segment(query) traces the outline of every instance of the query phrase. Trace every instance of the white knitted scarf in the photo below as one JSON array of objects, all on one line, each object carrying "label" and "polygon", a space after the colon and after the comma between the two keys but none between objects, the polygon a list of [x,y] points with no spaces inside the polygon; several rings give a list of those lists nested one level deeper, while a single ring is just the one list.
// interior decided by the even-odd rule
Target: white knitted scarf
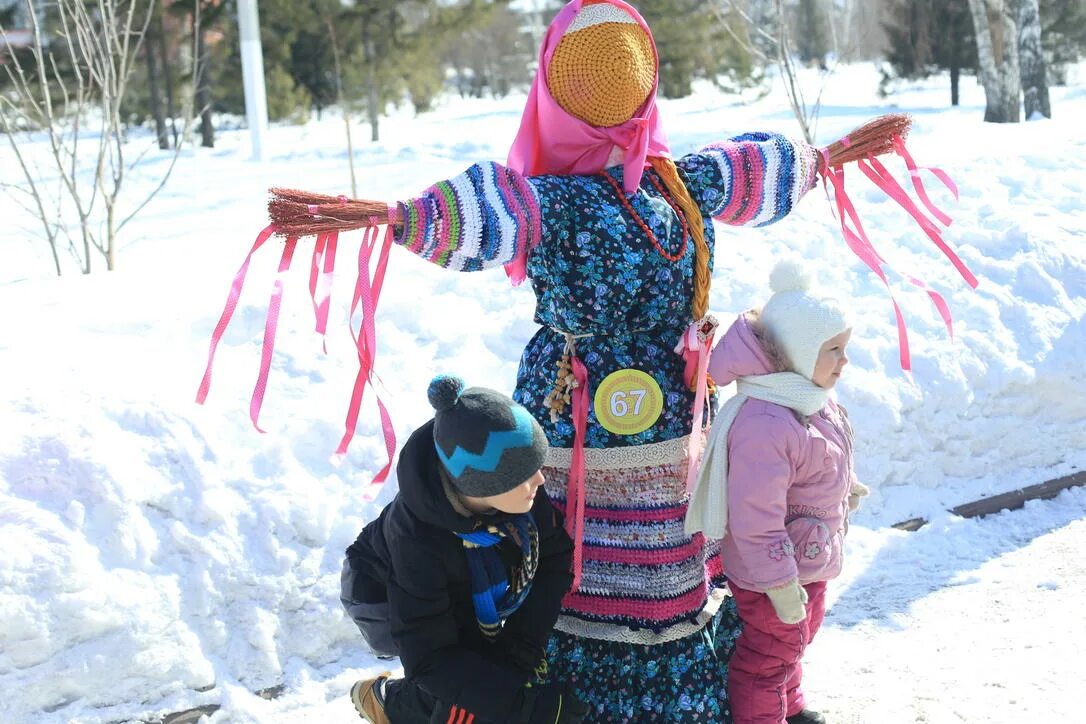
[{"label": "white knitted scarf", "polygon": [[731,398],[719,409],[708,436],[695,490],[691,498],[684,525],[687,536],[702,530],[708,538],[719,539],[724,537],[728,520],[727,499],[728,452],[727,442],[729,430],[743,403],[750,397],[778,404],[794,410],[804,416],[812,415],[826,405],[829,398],[829,391],[816,385],[808,379],[794,372],[779,372],[762,375],[744,377],[737,379],[737,394]]}]

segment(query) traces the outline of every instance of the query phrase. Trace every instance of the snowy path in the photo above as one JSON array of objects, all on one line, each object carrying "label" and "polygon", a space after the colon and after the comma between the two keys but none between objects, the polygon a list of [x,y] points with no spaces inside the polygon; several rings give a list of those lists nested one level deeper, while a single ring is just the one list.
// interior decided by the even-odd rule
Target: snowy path
[{"label": "snowy path", "polygon": [[[1080,681],[1086,637],[1081,604],[1086,600],[1086,491],[1078,489],[1047,503],[1030,504],[1024,512],[1004,513],[982,521],[955,520],[943,530],[929,529],[902,536],[900,548],[880,551],[876,560],[847,584],[836,586],[840,596],[827,619],[827,626],[810,651],[806,677],[810,699],[836,724],[883,724],[972,722],[1047,724],[1078,719]],[[988,543],[978,539],[1004,536],[1003,554],[978,563],[972,557]],[[884,557],[893,562],[886,568],[899,574],[907,569],[901,560],[915,558],[915,577],[879,575]],[[1062,507],[1051,522],[1036,516],[1046,506]]]},{"label": "snowy path", "polygon": [[[855,527],[850,534],[850,557],[844,576],[831,587],[832,606],[826,625],[807,656],[806,678],[810,704],[825,713],[832,724],[940,724],[958,722],[995,724],[1052,723],[1072,720],[1086,634],[1081,609],[1086,593],[1086,489],[1073,489],[1050,501],[1029,503],[1025,509],[979,520],[945,519],[915,533],[886,536],[886,532]],[[359,721],[345,693],[354,677],[347,675],[326,690],[333,699],[321,705],[290,710],[289,699],[268,706],[267,722],[348,724]],[[1000,553],[987,560],[980,559],[989,548]],[[914,576],[901,575],[912,559]],[[214,722],[235,721],[220,714]],[[247,716],[261,716],[251,709]]]}]

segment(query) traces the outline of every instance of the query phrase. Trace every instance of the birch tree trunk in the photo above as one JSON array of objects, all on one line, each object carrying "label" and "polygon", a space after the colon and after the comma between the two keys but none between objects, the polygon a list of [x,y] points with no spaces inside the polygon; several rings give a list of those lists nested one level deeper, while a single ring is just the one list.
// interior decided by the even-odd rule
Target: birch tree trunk
[{"label": "birch tree trunk", "polygon": [[985,91],[986,99],[985,122],[1016,122],[1020,120],[1021,90],[1017,46],[1017,24],[1008,0],[968,0],[974,24],[980,71],[980,79]]},{"label": "birch tree trunk", "polygon": [[1041,43],[1041,26],[1038,0],[1017,0],[1018,44],[1021,83],[1024,91],[1024,114],[1027,121],[1039,115],[1048,118],[1052,118],[1046,78],[1046,66]]}]

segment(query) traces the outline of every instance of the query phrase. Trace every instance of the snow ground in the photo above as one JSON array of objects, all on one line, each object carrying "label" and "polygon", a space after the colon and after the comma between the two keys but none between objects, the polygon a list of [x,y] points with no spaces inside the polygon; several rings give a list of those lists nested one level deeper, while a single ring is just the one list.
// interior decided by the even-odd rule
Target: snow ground
[{"label": "snow ground", "polygon": [[[0,701],[0,721],[100,723],[143,720],[203,704],[222,705],[211,722],[347,722],[355,719],[345,693],[353,680],[380,669],[340,611],[337,596],[341,552],[394,491],[394,480],[376,491],[365,484],[383,463],[376,414],[366,406],[350,455],[338,469],[327,460],[339,436],[354,369],[345,318],[354,243],[344,239],[337,269],[328,356],[313,333],[303,259],[290,273],[261,436],[250,427],[247,413],[277,254],[269,247],[256,256],[238,313],[223,342],[207,407],[192,402],[228,284],[262,223],[265,187],[283,184],[337,193],[349,189],[340,118],[328,117],[301,127],[275,127],[269,134],[270,159],[252,164],[244,132],[224,132],[217,148],[186,150],[169,184],[127,230],[117,273],[53,278],[32,219],[5,195],[0,206],[10,230],[0,238],[0,371],[0,684],[15,694]],[[856,422],[858,472],[875,489],[851,529],[845,575],[830,588],[835,603],[807,666],[810,698],[842,722],[1046,722],[1074,718],[1073,684],[1081,675],[1085,495],[1081,489],[983,520],[960,520],[942,511],[967,501],[1068,474],[1086,467],[1086,221],[1082,200],[1086,195],[1086,79],[1053,91],[1054,120],[999,126],[982,124],[983,93],[967,78],[960,109],[945,108],[945,78],[903,86],[881,100],[872,66],[839,68],[825,90],[818,138],[823,144],[878,113],[905,109],[917,119],[909,145],[919,162],[944,167],[962,187],[958,203],[929,183],[936,201],[955,217],[947,237],[982,281],[976,292],[967,289],[903,214],[853,175],[849,187],[880,250],[901,268],[912,267],[945,294],[954,312],[956,337],[950,341],[925,297],[894,280],[912,335],[915,371],[911,379],[898,370],[895,332],[887,292],[847,251],[820,190],[782,223],[762,230],[719,230],[712,308],[723,318],[765,299],[768,269],[787,250],[805,255],[823,279],[864,310],[840,396]],[[521,347],[533,332],[531,292],[510,289],[501,271],[458,276],[436,270],[396,249],[378,316],[379,369],[400,442],[427,417],[424,385],[435,372],[455,371],[473,382],[511,390]],[[416,118],[402,112],[384,122],[382,142],[359,147],[360,197],[403,198],[479,159],[503,159],[518,119],[523,96],[477,102],[446,98],[437,112]],[[691,97],[662,104],[675,152],[752,128],[794,132],[794,121],[779,92],[747,104],[704,87]],[[132,175],[134,198],[154,184],[166,161],[151,153]],[[0,149],[0,182],[19,182],[10,151]],[[933,523],[912,535],[888,527],[916,515]],[[282,684],[286,692],[271,702],[250,692]]]}]

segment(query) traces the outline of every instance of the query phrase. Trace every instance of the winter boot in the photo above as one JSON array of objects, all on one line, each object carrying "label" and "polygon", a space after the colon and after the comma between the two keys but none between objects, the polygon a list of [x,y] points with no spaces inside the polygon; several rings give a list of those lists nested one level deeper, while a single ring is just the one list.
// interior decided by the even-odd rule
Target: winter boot
[{"label": "winter boot", "polygon": [[353,704],[361,717],[372,724],[391,724],[390,720],[385,713],[384,706],[384,684],[391,675],[391,672],[384,672],[376,677],[356,682],[351,688],[350,695]]},{"label": "winter boot", "polygon": [[826,720],[823,715],[815,711],[805,708],[798,713],[792,716],[786,717],[787,724],[826,724]]}]

